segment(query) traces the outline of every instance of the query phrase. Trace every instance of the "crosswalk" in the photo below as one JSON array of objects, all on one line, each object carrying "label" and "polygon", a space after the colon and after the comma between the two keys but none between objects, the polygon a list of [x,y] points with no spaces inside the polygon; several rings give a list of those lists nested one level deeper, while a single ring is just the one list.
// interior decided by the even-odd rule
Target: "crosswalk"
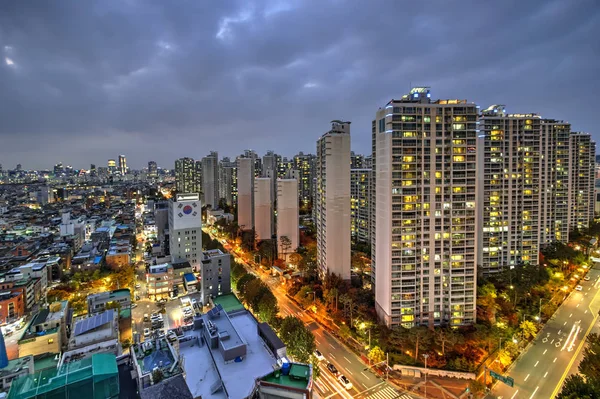
[{"label": "crosswalk", "polygon": [[391,387],[386,387],[386,388],[376,392],[366,397],[365,399],[412,399],[411,395],[405,394],[401,394],[399,393]]}]

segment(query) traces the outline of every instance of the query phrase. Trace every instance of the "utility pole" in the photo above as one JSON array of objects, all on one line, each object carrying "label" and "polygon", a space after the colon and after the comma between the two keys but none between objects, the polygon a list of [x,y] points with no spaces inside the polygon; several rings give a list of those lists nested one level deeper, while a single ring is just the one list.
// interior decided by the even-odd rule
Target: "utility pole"
[{"label": "utility pole", "polygon": [[389,378],[389,352],[386,352],[386,380],[390,379]]},{"label": "utility pole", "polygon": [[423,356],[425,359],[425,398],[427,398],[427,364],[427,360],[429,356],[429,354],[424,354]]},{"label": "utility pole", "polygon": [[539,301],[539,309],[538,318],[538,322],[541,323],[541,319],[542,303],[542,298],[540,298]]}]

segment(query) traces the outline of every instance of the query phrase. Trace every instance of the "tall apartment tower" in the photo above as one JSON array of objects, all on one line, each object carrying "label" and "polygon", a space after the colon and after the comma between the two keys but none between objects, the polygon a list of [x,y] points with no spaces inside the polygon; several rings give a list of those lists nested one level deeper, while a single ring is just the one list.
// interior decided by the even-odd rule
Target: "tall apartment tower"
[{"label": "tall apartment tower", "polygon": [[538,265],[539,242],[540,236],[538,226],[540,219],[540,164],[541,160],[540,143],[542,132],[542,118],[535,114],[507,114],[504,105],[493,105],[483,111],[480,120],[480,134],[482,155],[479,159],[481,164],[478,168],[480,178],[478,211],[482,224],[480,244],[478,250],[478,264],[479,274],[486,276],[501,272],[506,268],[513,268],[523,263]]},{"label": "tall apartment tower", "polygon": [[569,230],[579,229],[578,230],[589,228],[589,222],[594,219],[595,198],[594,200],[595,170],[595,157],[596,147],[595,143],[591,138],[590,134],[575,132],[570,135],[569,180],[569,205],[570,213]]},{"label": "tall apartment tower", "polygon": [[279,162],[281,161],[281,157],[272,151],[268,151],[262,158],[262,177],[266,177],[271,179],[272,188],[271,191],[273,203],[276,203],[277,182],[278,175],[279,171]]},{"label": "tall apartment tower", "polygon": [[158,170],[157,163],[154,161],[149,161],[148,164],[148,177],[153,178],[159,177],[158,176]]},{"label": "tall apartment tower", "polygon": [[213,209],[217,209],[219,204],[219,161],[217,152],[211,151],[210,154],[202,159],[202,183],[204,202],[202,203],[206,206],[209,206]]},{"label": "tall apartment tower", "polygon": [[334,120],[330,131],[324,134],[317,142],[316,172],[317,180],[316,201],[314,205],[316,209],[317,243],[317,262],[321,276],[327,273],[334,273],[345,279],[350,279],[350,253],[351,249],[350,212],[350,122]]},{"label": "tall apartment tower", "polygon": [[237,202],[238,224],[242,230],[252,230],[254,226],[254,159],[245,157],[237,157]]},{"label": "tall apartment tower", "polygon": [[176,159],[175,164],[176,188],[179,193],[195,193],[199,194],[202,193],[201,180],[202,182],[201,173],[201,162],[195,161],[191,158],[185,157],[186,158]]},{"label": "tall apartment tower", "polygon": [[375,197],[376,201],[372,244],[375,285],[376,312],[385,325],[409,328],[420,325],[444,325],[457,326],[475,323],[477,224],[476,212],[478,111],[476,105],[465,100],[431,100],[429,87],[414,88],[399,100],[392,100],[377,111],[373,127],[373,165],[375,177]]},{"label": "tall apartment tower", "polygon": [[231,162],[228,157],[224,157],[219,163],[219,198],[224,199],[225,203],[230,206],[236,202],[237,198],[237,187],[234,183],[235,169],[236,167],[235,162]]},{"label": "tall apartment tower", "polygon": [[371,193],[371,169],[361,168],[351,168],[350,172],[351,178],[351,184],[350,188],[351,198],[351,237],[353,243],[370,243],[371,215],[370,197]]},{"label": "tall apartment tower", "polygon": [[256,236],[259,241],[271,239],[273,234],[273,203],[272,182],[272,178],[255,178],[254,185],[254,225]]},{"label": "tall apartment tower", "polygon": [[[298,181],[294,178],[290,179],[278,179],[277,184],[277,223],[278,253],[280,258],[286,260],[288,255],[296,250],[299,245],[299,220]],[[282,241],[282,237],[286,237],[289,241],[289,246],[285,245],[285,240]]]},{"label": "tall apartment tower", "polygon": [[109,159],[107,163],[108,170],[109,174],[115,174],[117,171],[116,161],[113,159]]},{"label": "tall apartment tower", "polygon": [[119,170],[122,176],[126,174],[128,169],[127,166],[126,159],[125,155],[120,155],[118,156],[119,166]]},{"label": "tall apartment tower", "polygon": [[539,202],[540,210],[540,222],[538,227],[540,234],[540,246],[557,241],[564,243],[568,243],[569,221],[569,146],[570,126],[567,122],[551,119],[542,119],[541,124],[540,153],[544,156],[540,156],[540,183],[539,187],[540,193]]},{"label": "tall apartment tower", "polygon": [[299,187],[299,198],[305,205],[313,201],[313,181],[316,176],[315,158],[314,154],[305,154],[301,152],[293,157],[292,168],[297,171]]},{"label": "tall apartment tower", "polygon": [[169,201],[168,223],[169,227],[169,243],[171,259],[172,263],[184,261],[188,261],[194,270],[201,271],[202,253],[202,234],[201,203],[199,194],[195,193],[187,193],[185,194],[177,194],[175,198]]}]

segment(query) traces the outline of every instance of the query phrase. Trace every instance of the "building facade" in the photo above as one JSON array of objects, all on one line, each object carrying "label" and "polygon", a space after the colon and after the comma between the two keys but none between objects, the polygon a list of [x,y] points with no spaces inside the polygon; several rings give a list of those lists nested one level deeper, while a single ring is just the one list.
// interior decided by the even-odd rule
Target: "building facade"
[{"label": "building facade", "polygon": [[201,161],[195,161],[191,158],[185,158],[177,159],[175,162],[175,166],[176,188],[178,193],[195,193],[199,194],[202,193],[202,165]]},{"label": "building facade", "polygon": [[[286,260],[288,255],[296,250],[299,246],[299,218],[298,181],[295,179],[279,179],[277,182],[277,223],[278,253],[280,258]],[[288,242],[282,237],[287,237]]]},{"label": "building facade", "polygon": [[297,171],[299,198],[305,204],[313,203],[313,182],[316,178],[316,162],[314,154],[305,154],[301,152],[293,157],[292,168]]},{"label": "building facade", "polygon": [[119,155],[118,159],[119,161],[119,171],[121,175],[125,175],[126,174],[128,169],[125,155]]},{"label": "building facade", "polygon": [[317,142],[317,153],[316,164],[317,186],[315,209],[317,233],[317,263],[321,275],[328,273],[334,273],[345,279],[350,279],[350,253],[351,249],[350,212],[350,122],[345,122],[334,120],[330,131],[324,134]]},{"label": "building facade", "polygon": [[238,225],[243,230],[252,230],[254,226],[254,159],[245,157],[237,157],[237,197]]},{"label": "building facade", "polygon": [[570,135],[569,180],[569,207],[570,213],[569,230],[580,230],[588,228],[590,223],[594,217],[595,200],[594,198],[595,176],[595,160],[596,144],[591,138],[591,134],[574,132]]},{"label": "building facade", "polygon": [[255,178],[254,185],[254,223],[257,240],[271,240],[273,233],[273,202],[272,183],[273,179],[269,177],[270,178]]},{"label": "building facade", "polygon": [[165,264],[152,265],[148,268],[148,272],[146,274],[147,294],[150,299],[155,300],[163,298],[168,298],[173,291],[174,281],[174,273],[172,265],[169,263],[163,263]]},{"label": "building facade", "polygon": [[236,167],[235,162],[231,162],[229,158],[225,157],[219,163],[219,199],[223,199],[227,205],[231,206],[237,203],[237,184],[235,184],[235,179],[234,179],[236,175],[235,171]]},{"label": "building facade", "polygon": [[202,178],[203,196],[204,198],[203,205],[208,207],[209,206],[213,209],[217,209],[219,204],[219,161],[217,152],[211,151],[210,154],[202,159]]},{"label": "building facade", "polygon": [[169,245],[171,260],[172,264],[183,261],[188,261],[195,270],[199,269],[202,252],[202,231],[201,204],[198,194],[177,194],[176,198],[172,199],[169,203]]},{"label": "building facade", "polygon": [[202,268],[201,272],[202,278],[200,284],[200,301],[205,305],[209,303],[209,298],[214,298],[220,295],[231,294],[230,277],[230,271],[231,255],[222,252],[218,249],[203,251]]},{"label": "building facade", "polygon": [[374,273],[376,310],[380,319],[387,325],[409,328],[420,325],[444,325],[457,326],[475,323],[477,223],[476,212],[478,111],[476,105],[465,100],[431,100],[429,88],[414,88],[399,100],[391,100],[375,114],[373,140],[373,165],[375,177],[375,206],[372,266]]},{"label": "building facade", "polygon": [[360,168],[360,169],[350,169],[351,181],[351,237],[353,243],[370,243],[371,216],[371,208],[370,204],[371,200],[371,169]]}]

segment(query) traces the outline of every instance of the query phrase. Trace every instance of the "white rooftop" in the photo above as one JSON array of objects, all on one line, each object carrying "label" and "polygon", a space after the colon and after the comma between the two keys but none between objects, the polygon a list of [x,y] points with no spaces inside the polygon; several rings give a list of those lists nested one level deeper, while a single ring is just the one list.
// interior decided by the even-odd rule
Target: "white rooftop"
[{"label": "white rooftop", "polygon": [[[273,371],[277,361],[266,348],[262,340],[258,335],[256,321],[249,313],[244,312],[229,316],[233,325],[247,344],[247,353],[242,362],[225,362],[218,349],[212,350],[212,359],[209,352],[210,348],[205,344],[201,347],[194,346],[181,348],[180,353],[184,359],[184,366],[186,374],[186,381],[191,392],[194,397],[213,398],[227,398],[224,392],[220,391],[215,394],[210,393],[211,387],[218,379],[217,369],[220,374],[229,398],[244,398],[250,395],[255,385],[255,380]],[[185,335],[196,335],[200,340],[200,331],[190,331]]]}]

